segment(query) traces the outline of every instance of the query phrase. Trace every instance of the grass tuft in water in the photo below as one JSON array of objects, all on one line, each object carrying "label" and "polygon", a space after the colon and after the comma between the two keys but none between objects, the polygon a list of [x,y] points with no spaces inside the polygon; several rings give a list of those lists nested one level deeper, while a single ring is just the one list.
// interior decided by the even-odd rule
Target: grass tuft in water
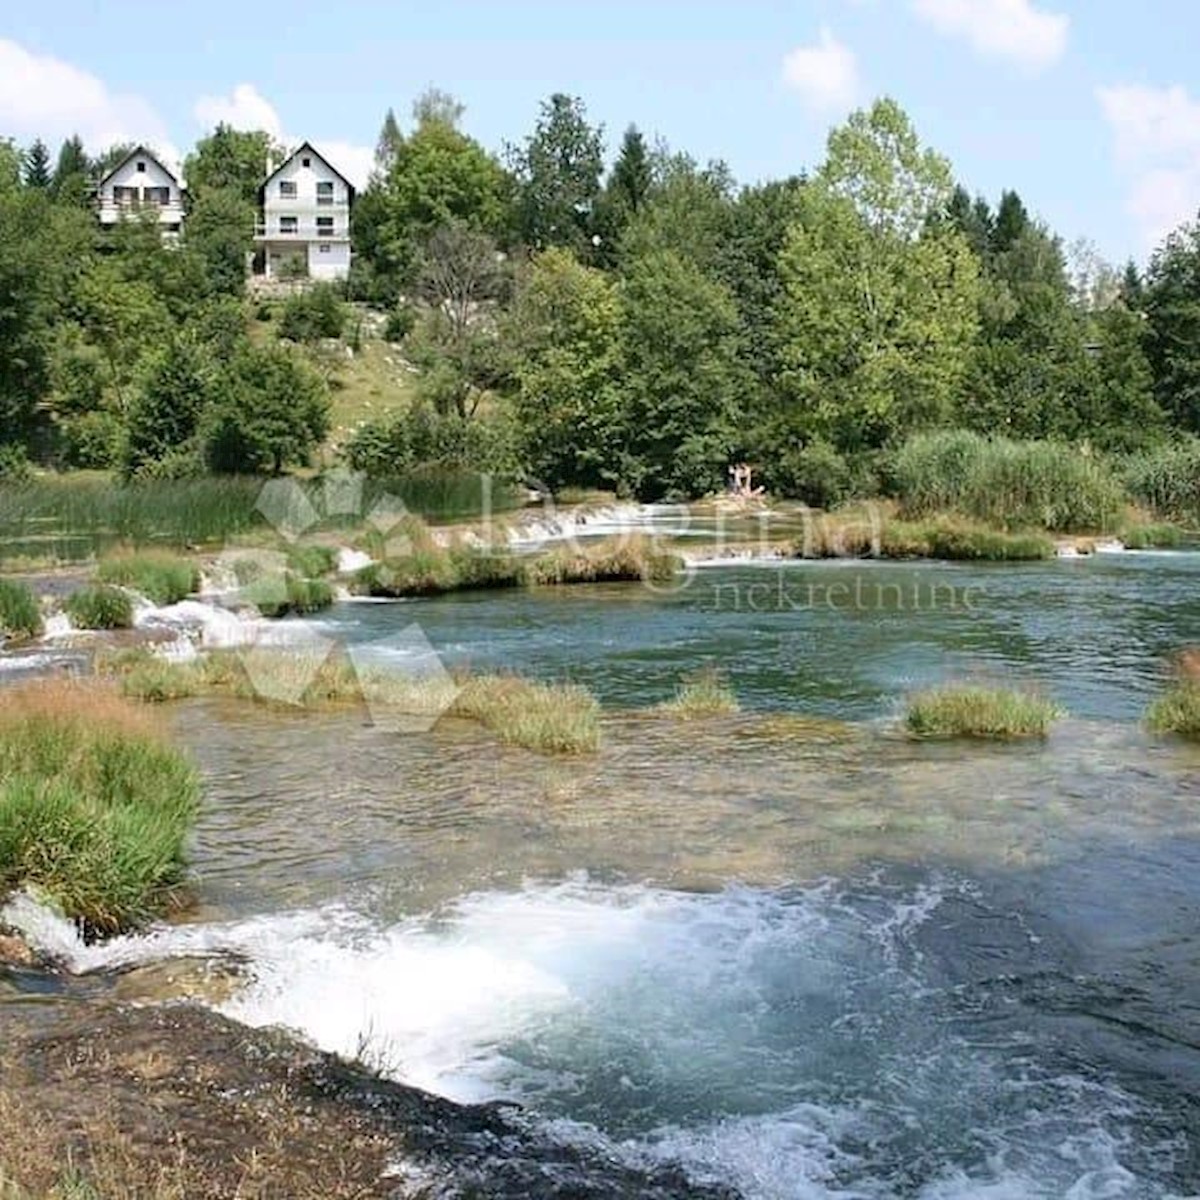
[{"label": "grass tuft in water", "polygon": [[102,561],[96,573],[98,582],[130,588],[157,605],[175,604],[198,591],[201,583],[199,567],[189,559],[164,553],[148,552],[113,556]]},{"label": "grass tuft in water", "polygon": [[969,738],[995,740],[1045,737],[1054,721],[1064,714],[1059,707],[1042,697],[1027,691],[958,685],[949,685],[918,692],[910,698],[905,717],[905,727],[913,737],[933,739]]},{"label": "grass tuft in water", "polygon": [[1181,677],[1163,695],[1153,702],[1146,714],[1146,724],[1154,733],[1175,735],[1200,742],[1200,679]]},{"label": "grass tuft in water", "polygon": [[740,711],[740,705],[734,692],[722,673],[710,668],[695,673],[685,678],[677,687],[674,698],[658,706],[656,712],[686,720],[733,714]]},{"label": "grass tuft in water", "polygon": [[38,601],[28,586],[20,581],[0,579],[0,635],[12,638],[28,638],[38,636],[42,630],[42,623]]},{"label": "grass tuft in water", "polygon": [[600,705],[587,689],[576,685],[539,683],[514,676],[488,675],[463,679],[450,711],[452,715],[477,720],[504,742],[546,753],[590,753],[598,749],[600,738]]},{"label": "grass tuft in water", "polygon": [[128,928],[164,910],[182,879],[185,863],[184,846],[199,800],[198,776],[182,754],[167,744],[156,724],[109,688],[59,681],[42,681],[5,690],[0,712],[0,891],[26,886],[37,888],[91,932],[111,933]]},{"label": "grass tuft in water", "polygon": [[71,594],[64,603],[64,608],[76,627],[95,630],[123,629],[132,627],[134,614],[133,601],[129,593],[118,587],[106,584],[99,584],[85,587]]}]

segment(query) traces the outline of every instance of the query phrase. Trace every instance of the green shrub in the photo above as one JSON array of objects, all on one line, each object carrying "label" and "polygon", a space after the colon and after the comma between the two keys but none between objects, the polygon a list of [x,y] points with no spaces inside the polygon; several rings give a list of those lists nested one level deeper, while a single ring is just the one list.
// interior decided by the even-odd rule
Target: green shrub
[{"label": "green shrub", "polygon": [[313,580],[332,573],[337,566],[337,551],[330,547],[316,544],[301,545],[297,544],[289,547],[287,551],[287,560],[290,570],[302,578]]},{"label": "green shrub", "polygon": [[8,637],[36,637],[42,632],[42,624],[39,606],[36,598],[28,586],[20,581],[0,579],[0,635]]},{"label": "green shrub", "polygon": [[33,480],[33,471],[25,450],[22,446],[10,443],[0,444],[0,483],[9,484],[23,484]]},{"label": "green shrub", "polygon": [[134,611],[132,597],[119,587],[101,584],[85,587],[71,594],[64,604],[65,610],[76,627],[97,630],[107,630],[132,627]]},{"label": "green shrub", "polygon": [[61,422],[62,460],[67,466],[80,469],[111,469],[121,462],[124,445],[124,426],[120,418],[114,413],[102,409],[66,418]]},{"label": "green shrub", "polygon": [[674,698],[658,706],[657,711],[686,720],[737,713],[740,708],[736,695],[722,674],[713,668],[697,672],[686,678],[678,685]]},{"label": "green shrub", "polygon": [[97,572],[97,579],[102,583],[117,585],[132,589],[157,605],[174,604],[198,591],[201,583],[199,567],[191,560],[162,553],[145,553],[136,555],[114,557],[102,561]]},{"label": "green shrub", "polygon": [[0,891],[32,884],[91,932],[110,933],[130,927],[164,910],[183,879],[186,839],[199,804],[198,776],[183,756],[165,743],[147,719],[110,691],[57,682],[10,689],[0,715]]},{"label": "green shrub", "polygon": [[1120,539],[1128,549],[1138,549],[1172,548],[1187,544],[1189,539],[1186,532],[1177,525],[1156,523],[1126,525],[1120,532]]},{"label": "green shrub", "polygon": [[324,580],[305,579],[289,573],[280,576],[267,576],[249,584],[243,591],[243,598],[255,605],[263,617],[275,619],[290,615],[304,615],[330,608],[334,601],[333,587]]},{"label": "green shrub", "polygon": [[383,333],[384,339],[391,343],[402,343],[412,331],[416,323],[416,312],[412,305],[403,302],[388,313]]},{"label": "green shrub", "polygon": [[279,337],[298,342],[312,342],[325,338],[332,339],[341,338],[346,322],[346,311],[335,288],[331,284],[319,283],[287,299],[283,306],[278,328]]},{"label": "green shrub", "polygon": [[1063,443],[989,438],[966,431],[947,431],[915,436],[894,455],[890,466],[891,482],[906,517],[924,517],[949,511],[1007,529],[1041,529],[1065,532],[1104,531],[1115,527],[1120,518],[1126,497],[1105,460]]},{"label": "green shrub", "polygon": [[968,738],[998,740],[1045,736],[1054,720],[1063,712],[1050,701],[1029,692],[996,688],[949,685],[920,692],[910,698],[905,718],[906,729],[915,737],[934,739]]},{"label": "green shrub", "polygon": [[1174,683],[1170,689],[1150,706],[1146,718],[1149,728],[1156,733],[1174,734],[1192,740],[1200,740],[1200,681],[1184,678]]}]

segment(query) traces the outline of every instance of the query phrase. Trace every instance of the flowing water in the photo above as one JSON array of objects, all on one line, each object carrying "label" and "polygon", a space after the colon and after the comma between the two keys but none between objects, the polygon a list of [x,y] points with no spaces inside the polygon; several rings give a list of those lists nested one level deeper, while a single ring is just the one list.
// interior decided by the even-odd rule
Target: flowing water
[{"label": "flowing water", "polygon": [[[173,721],[204,767],[208,796],[193,855],[201,907],[187,923],[89,948],[42,911],[24,907],[14,917],[87,970],[181,954],[234,953],[248,960],[249,983],[223,1007],[251,1024],[288,1023],[330,1049],[362,1054],[403,1079],[459,1099],[514,1098],[556,1135],[638,1163],[681,1162],[695,1179],[733,1183],[749,1200],[1181,1197],[1200,1195],[1200,748],[1147,736],[1137,718],[1163,679],[1163,655],[1200,636],[1200,555],[1129,555],[1001,569],[847,564],[703,568],[685,588],[658,591],[632,586],[335,607],[318,628],[382,661],[403,657],[414,622],[451,664],[580,679],[611,707],[598,756],[556,760],[497,745],[476,728],[449,720],[423,735],[389,733],[358,712],[288,714],[206,699],[173,707]],[[1045,689],[1072,711],[1045,744],[994,747],[911,743],[896,733],[894,715],[905,690],[943,677],[1017,681]],[[726,669],[746,711],[710,722],[680,723],[632,711],[667,697],[681,674],[716,661]]]}]

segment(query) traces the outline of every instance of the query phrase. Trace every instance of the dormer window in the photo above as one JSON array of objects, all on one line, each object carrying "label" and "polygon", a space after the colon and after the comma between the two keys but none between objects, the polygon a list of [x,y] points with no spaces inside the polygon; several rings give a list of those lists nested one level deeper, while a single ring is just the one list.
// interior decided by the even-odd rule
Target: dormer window
[{"label": "dormer window", "polygon": [[143,161],[138,161],[136,165],[136,171],[144,173],[146,170],[146,163]]}]

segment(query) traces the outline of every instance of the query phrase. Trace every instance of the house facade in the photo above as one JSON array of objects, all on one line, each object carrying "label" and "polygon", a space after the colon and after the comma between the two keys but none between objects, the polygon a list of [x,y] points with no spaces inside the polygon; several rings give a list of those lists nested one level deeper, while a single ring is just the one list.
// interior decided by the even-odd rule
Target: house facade
[{"label": "house facade", "polygon": [[345,279],[349,272],[351,252],[350,235],[350,211],[354,196],[353,186],[306,141],[266,178],[259,192],[261,212],[255,235],[262,275],[270,279],[291,279],[305,276],[321,280]]},{"label": "house facade", "polygon": [[184,188],[180,179],[144,146],[138,146],[103,177],[98,185],[96,201],[99,220],[103,226],[111,226],[131,216],[137,216],[147,211],[157,212],[159,225],[165,235],[178,235],[184,221]]}]

